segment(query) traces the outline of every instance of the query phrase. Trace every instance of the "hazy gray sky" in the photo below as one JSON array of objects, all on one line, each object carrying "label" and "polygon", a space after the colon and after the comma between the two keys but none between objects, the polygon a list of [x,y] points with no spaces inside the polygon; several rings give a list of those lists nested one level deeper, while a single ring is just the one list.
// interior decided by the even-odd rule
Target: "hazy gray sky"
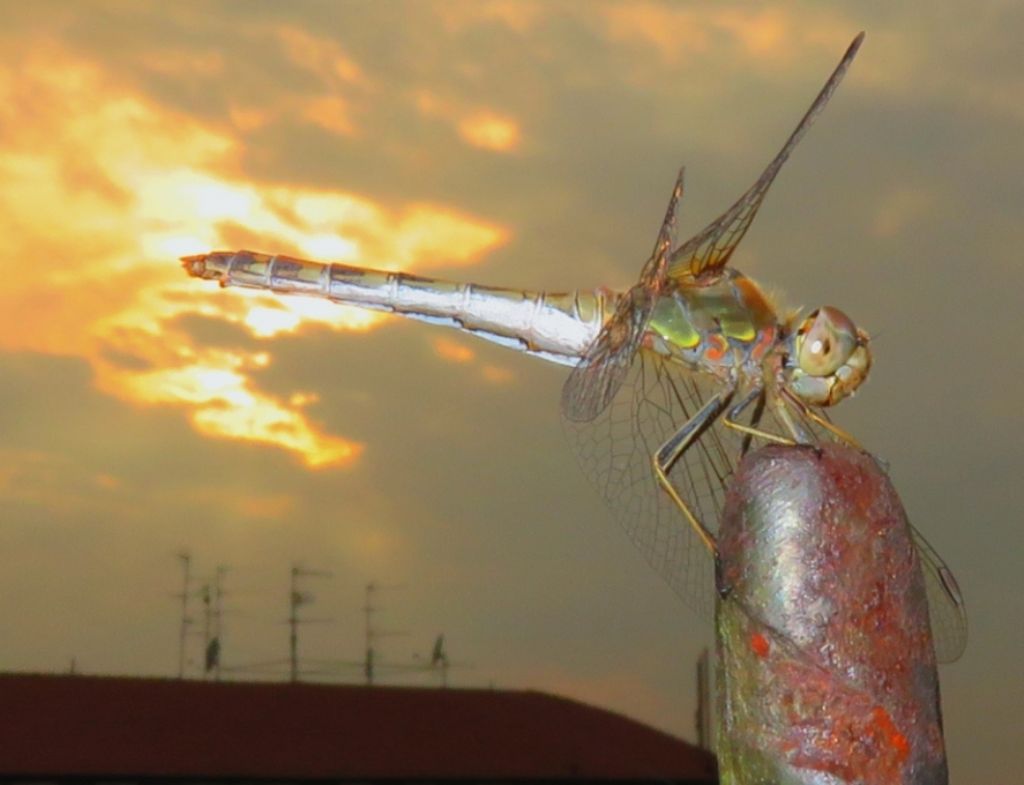
[{"label": "hazy gray sky", "polygon": [[1006,782],[1024,767],[1022,545],[1019,480],[1024,461],[1021,347],[1024,78],[1019,56],[1024,8],[997,0],[975,3],[526,3],[0,3],[0,352],[0,546],[7,560],[0,578],[0,669],[64,670],[73,655],[84,672],[171,675],[176,668],[178,548],[190,547],[202,577],[228,563],[227,663],[284,657],[287,572],[293,560],[335,572],[335,579],[308,584],[317,601],[308,613],[337,620],[302,632],[308,656],[360,658],[362,586],[370,580],[407,586],[382,595],[381,626],[411,633],[380,642],[384,658],[407,659],[445,631],[452,658],[477,664],[452,674],[455,683],[540,688],[610,707],[692,739],[694,659],[712,634],[640,559],[580,474],[559,427],[558,397],[565,370],[428,326],[308,303],[223,292],[184,278],[176,257],[213,248],[247,247],[492,284],[553,289],[630,283],[650,249],[677,166],[689,167],[681,233],[698,231],[751,183],[783,141],[858,30],[868,38],[837,96],[782,173],[734,263],[791,305],[837,304],[876,337],[872,380],[836,418],[886,461],[912,520],[954,568],[969,605],[972,635],[965,658],[941,672],[952,781]]}]

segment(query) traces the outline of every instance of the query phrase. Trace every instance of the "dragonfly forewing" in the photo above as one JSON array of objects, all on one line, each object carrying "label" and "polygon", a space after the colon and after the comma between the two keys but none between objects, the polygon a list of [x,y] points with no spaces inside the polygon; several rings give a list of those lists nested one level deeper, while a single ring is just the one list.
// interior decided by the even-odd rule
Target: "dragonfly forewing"
[{"label": "dragonfly forewing", "polygon": [[671,253],[668,274],[674,277],[697,276],[719,270],[726,265],[754,219],[767,193],[784,163],[831,99],[862,44],[864,37],[863,31],[853,41],[812,104],[780,150],[758,179],[737,201],[732,207],[704,229]]}]

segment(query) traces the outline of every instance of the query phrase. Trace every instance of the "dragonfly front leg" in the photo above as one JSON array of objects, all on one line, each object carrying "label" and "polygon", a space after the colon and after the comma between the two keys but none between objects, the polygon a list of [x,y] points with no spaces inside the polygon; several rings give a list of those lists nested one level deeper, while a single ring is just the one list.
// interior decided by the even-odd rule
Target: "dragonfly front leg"
[{"label": "dragonfly front leg", "polygon": [[806,417],[829,432],[839,440],[858,450],[864,449],[860,443],[850,434],[837,426],[820,414],[814,409],[787,391],[783,390],[786,402],[795,407]]},{"label": "dragonfly front leg", "polygon": [[755,436],[772,442],[790,446],[800,443],[808,443],[809,439],[802,429],[798,427],[782,404],[777,407],[782,420],[790,431],[793,438],[781,436],[750,425],[744,425],[736,420],[755,400],[759,401],[759,407],[763,408],[763,402],[765,394],[764,388],[756,387],[749,392],[742,400],[733,407],[723,419],[725,426],[742,433],[748,437]]},{"label": "dragonfly front leg", "polygon": [[652,464],[654,473],[661,487],[669,496],[687,520],[703,543],[717,560],[717,545],[714,537],[685,502],[671,481],[669,475],[675,465],[685,452],[712,424],[727,406],[734,393],[734,388],[715,395],[689,420],[652,455]]}]

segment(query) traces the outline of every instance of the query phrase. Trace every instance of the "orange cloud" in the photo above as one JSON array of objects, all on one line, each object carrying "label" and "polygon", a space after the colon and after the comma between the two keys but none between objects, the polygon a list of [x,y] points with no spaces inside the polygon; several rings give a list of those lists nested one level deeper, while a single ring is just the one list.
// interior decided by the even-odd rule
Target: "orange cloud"
[{"label": "orange cloud", "polygon": [[348,56],[337,42],[329,38],[317,36],[301,28],[289,26],[279,27],[275,26],[267,31],[270,36],[276,39],[291,62],[319,78],[327,86],[335,85],[339,82],[364,86],[368,86],[369,82],[359,65]]},{"label": "orange cloud", "polygon": [[294,513],[299,504],[296,498],[288,494],[262,494],[257,490],[250,488],[243,494],[215,485],[197,485],[184,492],[185,500],[196,507],[205,510],[217,509],[226,510],[233,518],[273,520],[279,520]]},{"label": "orange cloud", "polygon": [[504,244],[508,238],[508,232],[496,226],[467,220],[466,216],[458,211],[427,204],[418,204],[410,207],[400,219],[397,234],[392,240],[393,250],[401,268],[475,264],[482,251],[490,250]]},{"label": "orange cloud", "polygon": [[515,374],[507,368],[488,364],[484,366],[481,370],[484,379],[488,382],[494,384],[505,384],[509,383],[515,378]]},{"label": "orange cloud", "polygon": [[101,389],[137,403],[152,404],[189,404],[191,422],[202,434],[270,444],[298,453],[309,468],[321,468],[346,464],[357,458],[364,447],[360,444],[318,432],[296,406],[255,390],[244,371],[247,362],[257,366],[265,364],[260,357],[247,357],[226,352],[205,352],[204,359],[175,366],[142,371],[105,368],[99,379]]},{"label": "orange cloud", "polygon": [[701,7],[644,2],[634,2],[629,4],[609,3],[601,6],[597,17],[603,20],[605,34],[613,41],[644,44],[659,56],[662,63],[673,65],[684,61],[688,62],[712,49],[723,51],[731,45],[736,53],[764,64],[786,64],[803,62],[808,47],[840,52],[856,30],[856,26],[829,9],[809,14],[808,9],[771,7],[743,9],[712,4]]},{"label": "orange cloud", "polygon": [[481,148],[499,152],[506,152],[514,150],[519,145],[520,139],[519,127],[516,122],[508,118],[486,111],[469,115],[458,123],[458,130],[461,137],[471,144]]},{"label": "orange cloud", "polygon": [[305,101],[302,107],[302,115],[315,124],[327,130],[341,135],[350,136],[355,135],[356,131],[347,102],[339,96],[321,96]]},{"label": "orange cloud", "polygon": [[0,449],[0,494],[7,503],[15,501],[43,508],[57,514],[72,514],[81,515],[86,511],[101,511],[106,515],[118,508],[117,499],[122,487],[121,480],[110,475],[96,472],[95,468],[79,464],[67,455],[35,450]]},{"label": "orange cloud", "polygon": [[243,496],[235,498],[236,508],[242,516],[252,518],[281,519],[290,514],[296,506],[295,499],[287,494],[263,495],[250,493]]},{"label": "orange cloud", "polygon": [[[0,348],[82,356],[91,363],[99,389],[137,404],[181,407],[200,434],[278,446],[313,468],[348,465],[359,456],[362,445],[324,431],[303,411],[303,397],[269,395],[259,390],[252,371],[271,361],[270,351],[245,355],[204,346],[173,325],[179,316],[196,314],[231,322],[262,339],[316,325],[335,330],[367,330],[387,317],[308,298],[279,298],[268,293],[232,290],[212,292],[181,274],[178,256],[224,247],[240,233],[267,249],[388,269],[473,263],[508,238],[505,229],[447,206],[423,204],[386,206],[352,193],[279,184],[256,187],[239,174],[245,144],[233,128],[253,128],[272,120],[280,109],[273,101],[231,110],[229,125],[207,124],[146,97],[97,64],[73,56],[46,39],[10,43],[0,59],[0,245],[5,286],[0,294]],[[370,83],[359,67],[331,42],[286,29],[277,38],[291,59],[326,84],[365,87]],[[307,101],[308,119],[341,134],[353,131],[346,102],[313,97]],[[188,59],[162,50],[148,57],[149,69],[166,72]],[[212,57],[194,66],[214,80],[221,73],[221,59]]]},{"label": "orange cloud", "polygon": [[413,92],[413,100],[417,109],[426,116],[439,118],[453,125],[460,138],[472,146],[496,152],[512,152],[520,147],[521,139],[520,123],[509,115],[487,107],[473,106],[467,107],[452,99],[444,97],[431,90],[421,89]]},{"label": "orange cloud", "polygon": [[433,347],[436,354],[441,358],[448,361],[461,364],[471,362],[476,356],[473,350],[456,341],[442,337],[438,337],[433,340]]},{"label": "orange cloud", "polygon": [[532,30],[545,11],[544,4],[533,0],[479,0],[470,4],[440,3],[433,9],[449,32],[456,33],[470,27],[494,23],[498,23],[522,35]]},{"label": "orange cloud", "polygon": [[286,59],[293,65],[311,77],[309,92],[287,93],[264,97],[265,106],[260,109],[234,107],[233,119],[238,127],[243,130],[260,127],[273,120],[301,117],[310,123],[330,132],[347,137],[357,136],[359,131],[354,108],[373,87],[363,70],[334,39],[319,36],[297,27],[290,26],[256,27],[249,31],[250,37],[264,45],[263,41],[269,41],[278,46]]},{"label": "orange cloud", "polygon": [[877,237],[892,237],[904,231],[907,227],[924,220],[935,206],[936,195],[927,189],[901,184],[882,196],[871,224],[870,231]]},{"label": "orange cloud", "polygon": [[693,57],[709,48],[709,37],[707,27],[698,10],[679,6],[668,7],[663,5],[644,2],[626,5],[622,4],[604,5],[600,10],[608,37],[614,41],[632,42],[639,41],[652,46],[664,62],[673,63],[681,59]]}]

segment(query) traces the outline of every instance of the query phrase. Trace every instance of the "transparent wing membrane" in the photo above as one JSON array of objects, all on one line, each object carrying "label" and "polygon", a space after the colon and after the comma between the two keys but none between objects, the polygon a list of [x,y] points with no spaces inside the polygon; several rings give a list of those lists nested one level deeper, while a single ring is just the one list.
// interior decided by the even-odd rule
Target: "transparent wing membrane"
[{"label": "transparent wing membrane", "polygon": [[[667,494],[659,487],[652,468],[652,455],[724,387],[714,378],[668,362],[647,350],[637,352],[610,404],[588,422],[564,418],[565,431],[582,468],[636,548],[690,608],[708,620],[713,618],[715,597],[714,563],[711,554]],[[720,417],[683,455],[668,475],[674,486],[712,535],[717,535],[727,487],[734,470],[746,452],[758,448],[764,442],[724,426]],[[963,601],[951,572],[925,538],[911,525],[922,566],[937,659],[942,663],[957,660],[967,644],[967,620]],[[782,436],[789,433],[763,397],[745,410],[739,422]],[[833,434],[792,408],[788,411],[815,444],[833,440]],[[824,410],[814,410],[825,420]],[[734,402],[744,394],[739,390]]]},{"label": "transparent wing membrane", "polygon": [[864,34],[862,33],[855,38],[837,67],[781,150],[750,189],[725,213],[671,254],[670,277],[698,276],[725,266],[752,222],[768,190],[785,161],[824,108],[841,81],[860,47]]},{"label": "transparent wing membrane", "polygon": [[573,421],[584,422],[594,419],[610,404],[632,365],[633,357],[639,349],[652,310],[667,278],[668,254],[674,239],[678,204],[683,192],[684,169],[680,169],[652,255],[642,270],[640,281],[621,298],[615,311],[565,382],[562,392],[561,406],[564,417]]},{"label": "transparent wing membrane", "polygon": [[912,533],[924,574],[930,621],[937,660],[946,663],[958,660],[966,648],[968,633],[966,609],[960,590],[951,571],[935,550],[919,531],[912,526]]},{"label": "transparent wing membrane", "polygon": [[[692,372],[678,363],[669,363],[647,350],[639,351],[612,401],[593,419],[582,422],[565,417],[565,429],[582,468],[644,559],[667,581],[686,604],[703,617],[712,619],[714,608],[714,569],[712,556],[666,493],[660,488],[652,470],[652,455],[722,387],[716,378]],[[682,456],[668,476],[695,514],[715,535],[725,496],[725,490],[735,466],[747,450],[757,448],[759,442],[724,426],[719,418]],[[750,406],[742,421],[773,433],[786,434],[769,407]],[[807,430],[817,433],[812,423],[804,421]]]}]

